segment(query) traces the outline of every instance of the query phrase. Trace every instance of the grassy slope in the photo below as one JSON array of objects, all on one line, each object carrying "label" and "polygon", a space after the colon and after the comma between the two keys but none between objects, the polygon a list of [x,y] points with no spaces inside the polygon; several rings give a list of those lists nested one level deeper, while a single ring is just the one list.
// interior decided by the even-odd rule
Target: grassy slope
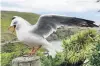
[{"label": "grassy slope", "polygon": [[18,16],[22,17],[28,21],[32,24],[36,23],[39,16],[38,14],[30,13],[21,12],[7,11],[1,11],[1,32],[6,32],[8,27],[9,27],[9,26],[11,22],[11,18],[14,16]]}]

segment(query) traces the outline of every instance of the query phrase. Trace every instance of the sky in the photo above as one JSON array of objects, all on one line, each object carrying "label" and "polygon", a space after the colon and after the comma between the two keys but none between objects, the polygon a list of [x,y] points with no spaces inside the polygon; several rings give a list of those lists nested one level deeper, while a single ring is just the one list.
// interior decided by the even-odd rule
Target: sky
[{"label": "sky", "polygon": [[97,11],[100,9],[100,2],[97,3],[96,0],[3,0],[1,1],[1,5],[0,9],[2,10],[9,11],[13,11],[26,12],[30,12],[40,14],[55,14],[68,16],[82,18],[91,20],[96,21],[97,24],[100,24],[100,12]]}]

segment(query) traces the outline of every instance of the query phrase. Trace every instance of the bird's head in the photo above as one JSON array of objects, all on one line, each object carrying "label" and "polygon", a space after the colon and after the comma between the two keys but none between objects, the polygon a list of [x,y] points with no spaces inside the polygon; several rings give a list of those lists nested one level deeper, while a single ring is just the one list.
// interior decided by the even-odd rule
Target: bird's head
[{"label": "bird's head", "polygon": [[8,29],[9,30],[12,32],[16,31],[15,30],[15,29],[19,29],[23,23],[24,22],[26,21],[22,18],[18,16],[13,16],[12,19],[10,26]]}]

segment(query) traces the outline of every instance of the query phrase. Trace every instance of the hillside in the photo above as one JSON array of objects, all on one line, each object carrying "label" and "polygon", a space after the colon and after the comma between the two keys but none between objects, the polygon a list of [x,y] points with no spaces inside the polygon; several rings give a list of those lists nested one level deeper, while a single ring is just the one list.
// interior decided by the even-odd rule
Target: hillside
[{"label": "hillside", "polygon": [[30,13],[21,12],[9,11],[1,11],[1,29],[2,31],[0,32],[6,32],[8,27],[9,26],[11,22],[11,18],[14,16],[18,16],[22,17],[28,21],[32,24],[36,23],[39,16],[38,14]]}]

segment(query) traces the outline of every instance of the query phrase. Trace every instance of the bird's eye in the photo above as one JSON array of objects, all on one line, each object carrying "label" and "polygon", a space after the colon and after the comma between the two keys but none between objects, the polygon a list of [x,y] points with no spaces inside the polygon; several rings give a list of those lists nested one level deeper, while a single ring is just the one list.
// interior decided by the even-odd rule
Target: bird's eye
[{"label": "bird's eye", "polygon": [[17,23],[17,21],[16,21],[12,24],[16,25]]}]

